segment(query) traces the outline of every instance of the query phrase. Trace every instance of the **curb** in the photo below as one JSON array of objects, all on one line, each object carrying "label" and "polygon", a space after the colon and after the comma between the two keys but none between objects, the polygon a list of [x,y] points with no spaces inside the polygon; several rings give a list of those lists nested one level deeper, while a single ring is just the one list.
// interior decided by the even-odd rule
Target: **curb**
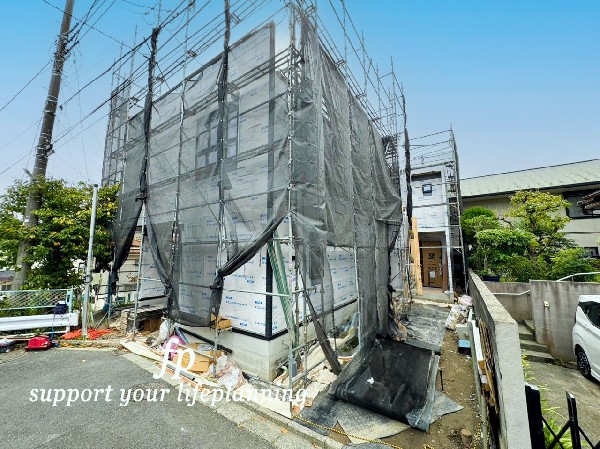
[{"label": "curb", "polygon": [[291,419],[278,414],[270,410],[255,404],[248,401],[241,401],[235,404],[237,404],[273,422],[282,427],[286,428],[291,432],[305,439],[311,443],[318,443],[317,447],[321,447],[324,449],[342,449],[345,445],[318,433]]},{"label": "curb", "polygon": [[72,347],[87,348],[94,347],[117,348],[123,348],[119,340],[103,339],[105,340],[59,340],[59,347],[64,348]]}]

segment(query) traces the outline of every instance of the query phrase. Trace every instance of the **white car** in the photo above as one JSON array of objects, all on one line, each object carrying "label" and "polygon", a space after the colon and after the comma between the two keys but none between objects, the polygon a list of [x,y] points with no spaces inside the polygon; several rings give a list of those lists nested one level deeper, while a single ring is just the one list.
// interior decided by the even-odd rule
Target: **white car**
[{"label": "white car", "polygon": [[577,358],[577,364],[579,369],[583,376],[589,379],[595,378],[600,381],[600,295],[580,295],[572,335],[574,351]]}]

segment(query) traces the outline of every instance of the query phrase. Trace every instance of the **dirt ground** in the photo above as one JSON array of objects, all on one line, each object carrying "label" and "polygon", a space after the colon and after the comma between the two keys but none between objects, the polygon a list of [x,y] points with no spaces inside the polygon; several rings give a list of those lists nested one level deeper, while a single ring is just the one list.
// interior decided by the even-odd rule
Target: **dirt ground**
[{"label": "dirt ground", "polygon": [[[405,449],[464,449],[459,432],[463,429],[468,429],[474,436],[474,443],[473,448],[482,448],[480,439],[475,436],[480,434],[480,419],[476,396],[472,360],[463,355],[457,353],[457,338],[454,332],[447,331],[443,343],[440,363],[444,385],[443,392],[451,399],[464,407],[463,410],[443,416],[432,424],[428,433],[412,428],[403,431],[396,435],[381,440],[388,444]],[[349,445],[350,441],[346,436],[330,433],[329,437]],[[441,390],[440,378],[438,375],[437,388]]]},{"label": "dirt ground", "polygon": [[[460,411],[443,416],[432,424],[428,433],[412,428],[406,430],[396,435],[382,440],[404,449],[421,448],[425,445],[429,445],[436,449],[445,449],[464,448],[460,435],[461,429],[468,429],[474,436],[479,435],[480,425],[480,420],[475,387],[472,360],[457,352],[458,341],[455,332],[447,331],[443,343],[440,364],[442,369],[443,385],[443,392],[451,399],[465,408]],[[439,375],[437,387],[441,390],[441,385]],[[474,448],[480,448],[481,444],[474,444]],[[479,439],[474,437],[475,443],[479,443]]]}]

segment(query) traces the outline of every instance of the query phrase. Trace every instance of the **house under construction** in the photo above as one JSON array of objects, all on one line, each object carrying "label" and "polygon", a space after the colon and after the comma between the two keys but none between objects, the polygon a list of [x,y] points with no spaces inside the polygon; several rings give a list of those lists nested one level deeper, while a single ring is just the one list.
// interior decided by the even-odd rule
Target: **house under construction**
[{"label": "house under construction", "polygon": [[[217,28],[193,28],[196,13],[191,2],[183,16],[189,17],[180,31],[186,45],[178,69],[170,75],[177,83],[164,83],[165,70],[156,51],[170,36],[159,26],[144,42],[153,52],[130,74],[121,76],[113,91],[103,170],[103,184],[121,184],[119,213],[115,225],[115,260],[111,277],[115,281],[144,215],[144,234],[156,275],[143,278],[141,283],[162,281],[169,316],[192,335],[228,347],[241,368],[271,381],[280,367],[306,366],[308,348],[321,328],[328,335],[357,312],[361,345],[388,332],[389,286],[403,288],[405,236],[398,239],[402,217],[397,149],[402,135],[397,126],[403,115],[395,73],[382,75],[364,51],[364,42],[347,31],[353,28],[342,1],[338,17],[340,30],[338,47],[331,27],[323,28],[316,7],[305,1],[283,5],[278,2],[261,2],[265,6],[248,9],[242,1],[221,9]],[[231,320],[230,332],[209,328],[216,315]],[[192,71],[191,62],[205,61]]]},{"label": "house under construction", "polygon": [[449,130],[411,139],[410,172],[414,244],[412,249],[419,266],[414,266],[413,274],[416,297],[452,300],[452,293],[458,289],[464,290],[466,286],[466,266],[460,218],[462,207],[460,188],[457,151],[453,131]]}]

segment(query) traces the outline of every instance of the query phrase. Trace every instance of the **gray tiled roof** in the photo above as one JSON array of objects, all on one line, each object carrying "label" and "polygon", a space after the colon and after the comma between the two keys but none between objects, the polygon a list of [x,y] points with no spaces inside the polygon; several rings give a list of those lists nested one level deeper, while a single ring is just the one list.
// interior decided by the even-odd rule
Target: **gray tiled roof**
[{"label": "gray tiled roof", "polygon": [[522,190],[541,189],[582,184],[600,183],[600,159],[577,162],[553,166],[536,168],[506,173],[497,174],[461,179],[461,191],[462,197],[467,197],[508,193]]}]

